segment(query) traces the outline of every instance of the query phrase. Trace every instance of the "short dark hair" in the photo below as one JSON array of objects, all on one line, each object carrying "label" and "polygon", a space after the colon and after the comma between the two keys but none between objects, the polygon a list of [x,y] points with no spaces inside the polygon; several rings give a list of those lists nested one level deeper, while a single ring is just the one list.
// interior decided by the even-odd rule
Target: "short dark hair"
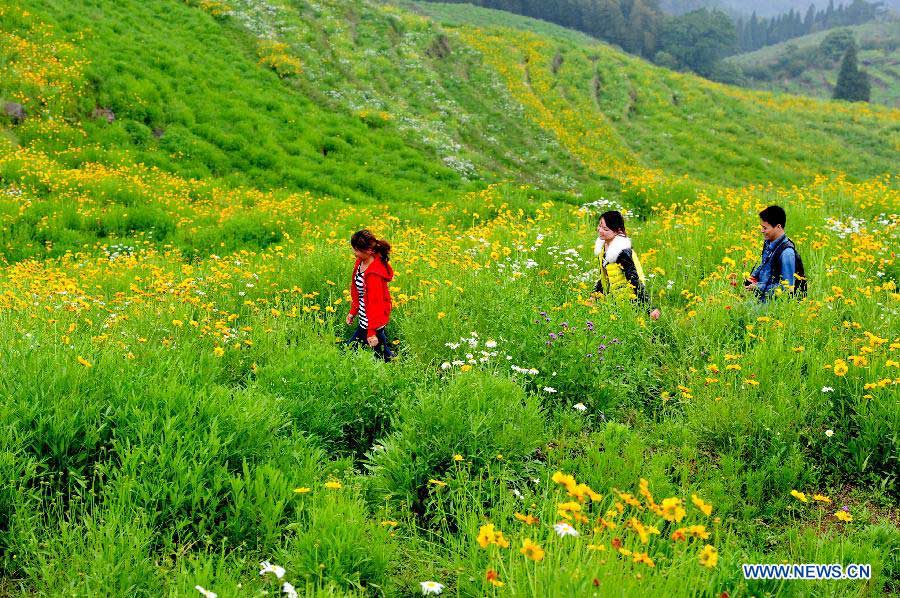
[{"label": "short dark hair", "polygon": [[759,214],[760,219],[773,227],[780,225],[784,228],[786,224],[786,213],[784,209],[776,205],[765,207]]},{"label": "short dark hair", "polygon": [[601,220],[605,223],[606,227],[618,234],[627,235],[623,215],[618,211],[609,211],[602,213],[597,223]]}]

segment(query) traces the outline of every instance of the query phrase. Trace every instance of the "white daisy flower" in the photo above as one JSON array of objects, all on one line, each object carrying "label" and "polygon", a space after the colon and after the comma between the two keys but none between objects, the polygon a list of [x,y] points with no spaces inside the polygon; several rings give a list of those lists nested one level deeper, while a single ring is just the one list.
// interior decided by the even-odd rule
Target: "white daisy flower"
[{"label": "white daisy flower", "polygon": [[280,579],[284,576],[286,571],[283,567],[276,565],[272,564],[267,561],[260,563],[261,569],[259,575],[264,575],[268,573],[273,573],[276,577],[276,578]]},{"label": "white daisy flower", "polygon": [[423,595],[437,595],[441,594],[444,588],[444,585],[440,583],[432,581],[425,581],[420,583]]},{"label": "white daisy flower", "polygon": [[574,527],[569,524],[564,522],[561,522],[554,525],[553,527],[559,537],[571,536],[576,537],[580,534]]}]

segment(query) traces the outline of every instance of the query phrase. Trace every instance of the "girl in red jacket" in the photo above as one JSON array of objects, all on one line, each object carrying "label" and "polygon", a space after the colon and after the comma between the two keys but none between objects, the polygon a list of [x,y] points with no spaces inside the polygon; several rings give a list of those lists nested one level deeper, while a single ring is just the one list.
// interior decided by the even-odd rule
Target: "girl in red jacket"
[{"label": "girl in red jacket", "polygon": [[352,234],[351,243],[356,259],[350,284],[351,308],[346,318],[347,325],[351,325],[354,317],[358,317],[358,325],[353,335],[346,343],[360,345],[364,343],[375,350],[376,355],[389,362],[394,354],[389,348],[384,329],[389,320],[392,305],[388,285],[394,274],[389,262],[390,244],[383,240],[378,239],[369,231],[364,229]]}]

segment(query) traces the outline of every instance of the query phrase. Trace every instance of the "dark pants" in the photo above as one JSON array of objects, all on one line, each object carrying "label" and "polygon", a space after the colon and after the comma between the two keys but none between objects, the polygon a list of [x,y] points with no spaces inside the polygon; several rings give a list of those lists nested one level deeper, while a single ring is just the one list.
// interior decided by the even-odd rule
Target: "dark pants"
[{"label": "dark pants", "polygon": [[[393,359],[394,355],[389,346],[384,327],[376,329],[376,336],[378,340],[378,344],[374,349],[376,355],[380,358],[387,362]],[[368,347],[367,336],[367,330],[361,326],[357,326],[355,332],[346,342],[347,345],[356,348],[360,346]]]}]

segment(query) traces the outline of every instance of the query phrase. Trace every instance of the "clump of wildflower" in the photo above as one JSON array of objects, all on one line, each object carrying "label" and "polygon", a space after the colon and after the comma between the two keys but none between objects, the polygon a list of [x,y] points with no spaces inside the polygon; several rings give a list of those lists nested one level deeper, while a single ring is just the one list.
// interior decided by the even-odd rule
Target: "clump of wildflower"
[{"label": "clump of wildflower", "polygon": [[586,484],[577,482],[573,476],[557,471],[551,478],[554,482],[565,487],[569,495],[576,498],[580,502],[584,502],[585,498],[590,498],[594,502],[598,502],[602,500],[602,496],[594,491]]},{"label": "clump of wildflower", "polygon": [[531,540],[527,538],[523,540],[523,545],[519,552],[533,561],[542,561],[545,555],[545,551],[537,544]]},{"label": "clump of wildflower", "polygon": [[498,573],[493,569],[489,569],[486,573],[486,580],[496,587],[501,587],[505,584],[501,580],[500,582]]},{"label": "clump of wildflower", "polygon": [[846,375],[849,370],[847,363],[843,359],[839,359],[834,362],[833,368],[833,373],[837,376],[842,377]]},{"label": "clump of wildflower", "polygon": [[693,525],[691,526],[683,527],[678,529],[673,532],[672,537],[673,541],[685,540],[687,537],[704,540],[709,539],[710,535],[705,526],[703,525]]},{"label": "clump of wildflower", "polygon": [[573,519],[580,522],[587,522],[587,518],[581,513],[581,506],[578,502],[572,501],[558,504],[558,513],[560,517],[569,520]]},{"label": "clump of wildflower", "polygon": [[524,514],[516,512],[514,516],[517,520],[521,521],[527,525],[533,525],[539,522],[538,518],[530,514]]},{"label": "clump of wildflower", "polygon": [[509,541],[504,537],[502,531],[496,530],[494,524],[487,524],[482,526],[481,527],[477,539],[478,543],[482,548],[486,548],[490,545],[496,545],[502,548],[509,548]]},{"label": "clump of wildflower", "polygon": [[713,546],[707,543],[701,551],[699,555],[699,561],[701,565],[710,569],[715,568],[718,560],[718,554],[717,549]]},{"label": "clump of wildflower", "polygon": [[655,567],[655,563],[649,556],[647,553],[635,552],[633,555],[633,561],[636,563],[642,563],[652,568]]},{"label": "clump of wildflower", "polygon": [[661,506],[662,517],[668,521],[673,522],[680,522],[686,514],[686,510],[683,508],[681,499],[674,497],[663,499]]},{"label": "clump of wildflower", "polygon": [[692,500],[693,504],[706,516],[710,516],[713,508],[711,504],[707,503],[701,499],[695,494],[692,494]]}]

